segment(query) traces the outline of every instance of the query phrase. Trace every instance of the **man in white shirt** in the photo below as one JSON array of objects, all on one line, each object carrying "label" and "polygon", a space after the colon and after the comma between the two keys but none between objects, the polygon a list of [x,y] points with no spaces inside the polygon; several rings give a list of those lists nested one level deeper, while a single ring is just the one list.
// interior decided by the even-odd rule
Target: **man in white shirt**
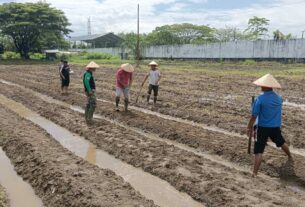
[{"label": "man in white shirt", "polygon": [[158,67],[158,65],[155,61],[151,61],[153,62],[149,63],[150,68],[151,68],[147,75],[145,77],[142,83],[142,88],[143,86],[148,78],[149,78],[149,85],[148,89],[147,102],[149,102],[152,91],[154,92],[154,104],[156,104],[157,100],[158,93],[159,87],[159,82],[161,78],[161,74],[157,67]]}]

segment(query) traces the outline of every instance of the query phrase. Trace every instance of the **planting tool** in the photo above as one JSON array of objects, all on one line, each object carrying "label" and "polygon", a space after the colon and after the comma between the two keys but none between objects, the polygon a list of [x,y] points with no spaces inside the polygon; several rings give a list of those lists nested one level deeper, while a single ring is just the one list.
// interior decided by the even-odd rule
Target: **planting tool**
[{"label": "planting tool", "polygon": [[[251,149],[252,139],[252,135],[249,135],[248,142],[248,154],[251,154]],[[253,106],[255,98],[255,96],[252,96],[251,107]],[[255,126],[252,128],[253,132],[256,127]]]},{"label": "planting tool", "polygon": [[142,85],[137,95],[135,103],[139,102],[138,101],[138,99],[140,95],[143,88],[143,87]]}]

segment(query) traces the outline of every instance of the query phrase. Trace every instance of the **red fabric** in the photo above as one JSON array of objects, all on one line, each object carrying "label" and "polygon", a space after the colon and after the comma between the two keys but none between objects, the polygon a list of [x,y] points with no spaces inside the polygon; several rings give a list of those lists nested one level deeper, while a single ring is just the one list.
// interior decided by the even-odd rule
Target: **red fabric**
[{"label": "red fabric", "polygon": [[132,79],[133,73],[131,73],[127,72],[122,69],[119,69],[116,75],[116,86],[123,89],[123,88],[127,87],[130,83]]}]

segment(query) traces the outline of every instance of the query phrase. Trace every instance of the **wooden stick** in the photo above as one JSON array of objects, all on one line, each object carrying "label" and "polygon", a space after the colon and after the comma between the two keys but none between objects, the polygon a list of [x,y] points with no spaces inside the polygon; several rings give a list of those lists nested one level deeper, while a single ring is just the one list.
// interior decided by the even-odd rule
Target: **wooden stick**
[{"label": "wooden stick", "polygon": [[142,85],[138,93],[136,98],[136,102],[135,103],[139,102],[138,101],[138,99],[140,95],[143,88],[143,87]]},{"label": "wooden stick", "polygon": [[[251,147],[252,141],[252,137],[253,136],[249,135],[248,142],[248,154],[251,154]],[[255,96],[252,96],[251,108],[253,106],[255,98]],[[252,129],[253,131],[253,128]]]}]

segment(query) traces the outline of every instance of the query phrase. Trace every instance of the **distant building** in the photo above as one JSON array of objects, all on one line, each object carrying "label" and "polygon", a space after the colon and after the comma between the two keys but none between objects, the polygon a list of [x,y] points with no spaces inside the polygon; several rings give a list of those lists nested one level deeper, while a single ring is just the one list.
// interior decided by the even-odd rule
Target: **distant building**
[{"label": "distant building", "polygon": [[84,46],[87,48],[102,48],[119,47],[123,39],[113,33],[108,33],[104,34],[99,34],[82,36],[74,37],[69,38],[68,40],[70,43],[71,47],[76,48],[74,47]]},{"label": "distant building", "polygon": [[49,60],[55,60],[57,56],[57,55],[59,52],[59,50],[57,49],[52,49],[48,50],[45,50],[44,52],[46,56],[46,59]]}]

